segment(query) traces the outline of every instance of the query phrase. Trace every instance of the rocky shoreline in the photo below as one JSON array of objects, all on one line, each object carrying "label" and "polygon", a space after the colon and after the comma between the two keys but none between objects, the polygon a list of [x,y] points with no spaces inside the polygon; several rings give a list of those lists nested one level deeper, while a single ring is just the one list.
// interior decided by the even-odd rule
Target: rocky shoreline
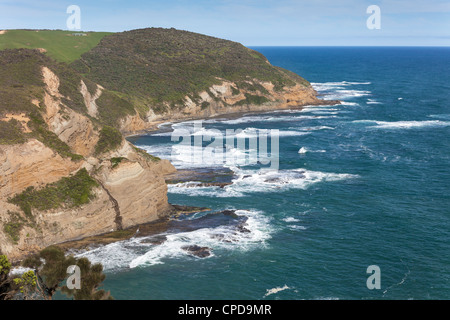
[{"label": "rocky shoreline", "polygon": [[[144,238],[141,243],[148,243],[155,246],[163,244],[167,239],[167,235],[176,233],[189,232],[204,228],[214,228],[220,226],[232,226],[235,233],[250,233],[246,225],[247,218],[236,214],[236,210],[226,210],[213,212],[208,208],[172,205],[173,209],[169,217],[136,226],[123,230],[106,233],[104,234],[66,242],[55,245],[62,249],[68,254],[79,254],[119,241],[124,241],[133,238]],[[191,245],[187,245],[180,248],[190,255],[199,258],[205,258],[211,256],[213,249],[205,246]],[[191,217],[193,213],[209,212],[198,218],[192,219],[180,219],[180,216]],[[225,236],[219,233],[214,235],[215,239],[226,242],[231,242]]]},{"label": "rocky shoreline", "polygon": [[272,105],[267,107],[262,107],[250,106],[244,110],[237,111],[221,110],[217,113],[210,115],[200,114],[195,116],[191,115],[184,115],[184,117],[172,119],[169,117],[161,117],[160,119],[151,121],[145,124],[146,129],[137,129],[129,130],[125,126],[122,131],[126,139],[127,138],[134,137],[159,132],[165,132],[158,127],[164,124],[174,124],[187,121],[220,119],[225,118],[228,120],[232,120],[240,118],[247,115],[256,115],[272,111],[297,110],[301,110],[306,106],[326,106],[340,104],[341,100],[326,100],[317,99],[300,104],[294,105],[287,104],[280,106],[282,107]]}]

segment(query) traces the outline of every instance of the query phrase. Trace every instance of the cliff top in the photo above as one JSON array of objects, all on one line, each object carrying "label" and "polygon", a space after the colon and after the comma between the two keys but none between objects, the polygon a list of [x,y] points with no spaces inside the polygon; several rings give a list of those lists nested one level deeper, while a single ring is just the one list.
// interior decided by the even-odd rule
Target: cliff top
[{"label": "cliff top", "polygon": [[[191,32],[173,29],[155,28],[147,28],[112,34],[104,37],[97,46],[82,55],[80,59],[70,64],[78,71],[97,83],[101,83],[105,88],[123,93],[143,102],[155,104],[167,101],[180,104],[186,95],[195,101],[199,92],[206,90],[213,84],[220,84],[222,79],[229,80],[246,89],[249,85],[246,81],[256,79],[266,82],[272,82],[277,90],[281,90],[285,86],[292,86],[298,83],[308,86],[308,82],[299,76],[287,70],[273,66],[269,62],[262,54],[246,47],[239,43]],[[259,86],[253,90],[263,89]]]}]

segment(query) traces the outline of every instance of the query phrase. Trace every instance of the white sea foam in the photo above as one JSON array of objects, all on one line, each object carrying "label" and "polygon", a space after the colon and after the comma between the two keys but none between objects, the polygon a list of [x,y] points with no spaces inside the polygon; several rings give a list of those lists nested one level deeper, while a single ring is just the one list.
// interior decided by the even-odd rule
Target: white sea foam
[{"label": "white sea foam", "polygon": [[382,129],[411,129],[420,128],[439,127],[443,127],[450,126],[450,121],[431,120],[419,121],[396,121],[390,122],[386,121],[366,120],[354,120],[353,123],[362,123],[373,124],[367,127],[371,128]]},{"label": "white sea foam", "polygon": [[370,82],[354,82],[342,81],[340,82],[331,82],[317,83],[311,82],[311,84],[315,90],[320,90],[339,89],[346,88],[346,87],[354,85],[369,85],[372,83]]},{"label": "white sea foam", "polygon": [[[209,167],[238,166],[255,164],[259,161],[272,162],[272,156],[269,152],[258,147],[262,141],[266,141],[268,146],[273,147],[279,137],[305,136],[312,133],[304,130],[278,130],[260,129],[251,127],[243,129],[226,131],[222,132],[218,130],[204,128],[194,131],[192,127],[184,126],[185,132],[188,136],[184,136],[182,140],[178,143],[174,143],[151,145],[136,145],[149,153],[160,158],[170,160],[175,167],[179,169]],[[207,145],[200,144],[202,139]],[[228,145],[230,139],[232,139],[232,144]],[[196,139],[200,139],[197,143]]]},{"label": "white sea foam", "polygon": [[332,130],[336,129],[334,127],[326,126],[313,126],[309,127],[290,127],[289,129],[299,130],[308,131],[328,130]]},{"label": "white sea foam", "polygon": [[240,118],[236,119],[216,119],[203,121],[206,123],[219,123],[232,125],[249,123],[256,122],[284,122],[288,121],[311,120],[333,118],[337,115],[316,115],[291,115],[296,114],[303,112],[300,110],[289,110],[283,113],[277,110],[278,115],[272,115],[273,112],[250,116],[244,116]]},{"label": "white sea foam", "polygon": [[371,95],[371,92],[366,90],[358,90],[343,89],[339,90],[335,90],[331,93],[327,94],[326,98],[331,100],[338,99],[343,99],[350,98],[367,96]]},{"label": "white sea foam", "polygon": [[367,104],[382,104],[382,103],[377,101],[374,99],[368,99],[366,103]]},{"label": "white sea foam", "polygon": [[324,153],[327,151],[325,150],[310,150],[305,147],[301,147],[298,152],[300,154],[306,154],[307,152],[320,153]]},{"label": "white sea foam", "polygon": [[292,217],[287,217],[283,219],[282,220],[289,223],[292,222],[299,222],[300,220],[296,218]]},{"label": "white sea foam", "polygon": [[282,286],[284,287],[277,287],[269,289],[267,289],[266,294],[263,296],[266,297],[270,295],[278,293],[278,292],[290,289],[292,289],[286,285]]},{"label": "white sea foam", "polygon": [[450,120],[450,114],[431,114],[433,115],[429,115],[428,117],[440,119],[446,120]]},{"label": "white sea foam", "polygon": [[288,228],[295,231],[298,230],[306,230],[307,228],[303,226],[299,225],[289,225]]},{"label": "white sea foam", "polygon": [[151,136],[170,136],[172,135],[172,131],[168,131],[166,132],[152,133]]},{"label": "white sea foam", "polygon": [[[236,131],[236,133],[231,135],[227,135],[228,138],[228,136],[247,139],[248,138],[254,138],[263,135],[271,136],[269,135],[273,132],[267,129],[260,129],[249,127],[251,128],[246,128],[241,131]],[[300,136],[310,134],[307,132],[291,130],[277,130],[277,131],[273,133],[276,134],[280,137],[296,136]]]},{"label": "white sea foam", "polygon": [[250,170],[236,170],[237,178],[233,180],[233,184],[229,186],[230,188],[240,192],[271,192],[279,190],[294,189],[307,189],[310,185],[321,182],[325,182],[356,178],[356,175],[346,174],[329,173],[317,171],[313,171],[304,169],[293,169],[289,170],[280,170],[276,171],[272,170],[264,170],[260,171]]},{"label": "white sea foam", "polygon": [[303,107],[300,111],[301,113],[310,112],[334,112],[339,111],[339,109],[331,107],[319,106],[306,106],[308,107]]},{"label": "white sea foam", "polygon": [[251,193],[274,192],[283,191],[291,189],[306,189],[313,184],[323,182],[328,182],[358,178],[358,175],[348,174],[329,173],[317,171],[312,171],[304,169],[278,170],[245,170],[234,167],[229,168],[235,172],[236,178],[232,180],[232,183],[222,188],[215,186],[202,186],[198,183],[194,183],[190,182],[177,184],[172,184],[168,186],[169,193],[184,194],[192,196],[229,197],[241,197]]},{"label": "white sea foam", "polygon": [[173,258],[187,257],[189,254],[182,247],[193,245],[210,248],[213,257],[215,251],[224,250],[233,250],[246,251],[254,249],[258,247],[265,247],[267,239],[270,239],[272,231],[269,221],[261,212],[242,210],[237,210],[236,214],[247,218],[244,227],[250,232],[238,232],[233,227],[227,226],[221,226],[214,228],[204,228],[189,232],[184,232],[166,235],[167,239],[164,243],[151,247],[148,251],[129,262],[129,267],[133,268],[144,265],[151,265],[164,263],[164,259]]},{"label": "white sea foam", "polygon": [[13,275],[20,275],[24,274],[24,273],[29,271],[33,271],[33,269],[25,267],[19,266],[20,267],[15,267],[10,270],[10,274]]},{"label": "white sea foam", "polygon": [[341,101],[341,104],[339,105],[346,106],[359,106],[359,103],[355,102],[345,101]]},{"label": "white sea foam", "polygon": [[171,123],[173,122],[163,122],[165,123],[161,123],[157,125],[157,128],[160,128],[165,127],[173,124]]},{"label": "white sea foam", "polygon": [[372,83],[368,82],[354,82],[343,81],[339,82],[312,83],[311,84],[315,90],[316,90],[320,93],[324,93],[327,100],[342,99],[367,96],[371,95],[371,91],[365,90],[350,89],[349,87],[351,86],[368,85]]},{"label": "white sea foam", "polygon": [[247,217],[243,225],[247,232],[243,232],[237,231],[235,227],[225,225],[212,228],[204,228],[191,231],[176,233],[162,233],[167,239],[161,244],[154,244],[147,241],[150,237],[138,237],[116,242],[87,251],[76,255],[78,257],[87,257],[92,263],[102,263],[106,271],[111,271],[147,265],[163,264],[168,259],[190,258],[197,259],[186,251],[183,247],[194,245],[202,247],[207,247],[211,249],[209,257],[213,257],[218,252],[223,252],[223,250],[236,250],[244,252],[258,248],[263,248],[267,246],[266,240],[270,239],[274,230],[270,223],[270,219],[266,217],[263,213],[258,211],[236,210],[235,212],[238,216]]}]

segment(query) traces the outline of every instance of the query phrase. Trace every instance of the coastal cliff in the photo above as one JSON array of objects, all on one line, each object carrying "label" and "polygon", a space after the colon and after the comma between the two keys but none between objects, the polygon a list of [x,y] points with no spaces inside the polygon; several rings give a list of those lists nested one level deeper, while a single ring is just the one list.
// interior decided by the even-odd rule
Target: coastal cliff
[{"label": "coastal cliff", "polygon": [[168,121],[178,121],[244,112],[274,110],[299,107],[310,104],[328,104],[332,102],[318,99],[314,90],[308,81],[293,73],[271,65],[263,55],[234,42],[177,30],[153,28],[108,35],[98,45],[69,65],[49,58],[42,50],[18,49],[0,51],[0,184],[0,237],[1,251],[14,261],[50,245],[124,229],[165,217],[172,209],[167,199],[167,187],[164,176],[176,171],[170,162],[152,156],[132,145],[124,136],[155,129],[157,124]]},{"label": "coastal cliff", "polygon": [[[2,252],[14,260],[53,244],[122,229],[162,218],[170,209],[164,175],[175,171],[174,167],[166,160],[151,157],[133,146],[119,134],[111,147],[111,136],[103,137],[106,128],[88,113],[92,109],[93,99],[87,99],[88,90],[79,80],[78,97],[65,95],[60,91],[61,79],[55,72],[60,71],[53,63],[31,50],[4,52],[2,62],[6,66],[22,69],[31,63],[34,71],[30,76],[35,82],[33,86],[23,85],[19,88],[24,95],[16,94],[14,98],[24,97],[30,101],[29,106],[14,103],[10,106],[2,104],[3,114],[0,118],[0,129],[2,133],[2,143],[0,147],[0,242]],[[86,112],[77,112],[64,102],[72,102],[76,99],[85,104]],[[8,102],[8,88],[12,85],[4,84],[2,95],[2,102]],[[11,56],[15,57],[15,61],[5,62]],[[91,92],[90,97],[95,97],[95,92]],[[11,82],[16,83],[13,75]],[[107,148],[102,147],[106,141]]]},{"label": "coastal cliff", "polygon": [[205,118],[209,117],[243,112],[285,109],[311,104],[315,105],[337,103],[318,99],[317,94],[308,81],[293,72],[273,65],[260,53],[235,42],[181,30],[157,28],[148,28],[128,31],[105,36],[98,45],[85,53],[77,60],[71,63],[71,67],[87,78],[119,94],[122,99],[128,101],[136,112],[128,112],[119,120],[121,131],[131,134],[142,131],[155,129],[155,125],[162,122]]}]

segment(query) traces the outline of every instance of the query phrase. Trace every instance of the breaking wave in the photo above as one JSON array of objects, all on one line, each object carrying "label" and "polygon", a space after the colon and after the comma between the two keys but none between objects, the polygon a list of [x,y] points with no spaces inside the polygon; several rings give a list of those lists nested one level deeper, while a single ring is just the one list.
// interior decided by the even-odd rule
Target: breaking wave
[{"label": "breaking wave", "polygon": [[192,196],[227,197],[241,197],[253,193],[276,192],[292,189],[306,189],[314,184],[322,182],[329,182],[357,178],[359,175],[349,174],[330,173],[303,169],[279,170],[245,170],[231,167],[235,174],[235,177],[230,184],[223,187],[213,186],[204,186],[198,182],[188,182],[176,184],[172,184],[168,186],[168,192],[176,194],[186,194]]},{"label": "breaking wave", "polygon": [[157,235],[165,240],[158,245],[149,240],[156,235],[144,237],[136,237],[128,240],[120,241],[96,248],[76,255],[78,257],[87,257],[92,263],[102,263],[106,271],[115,271],[143,266],[162,264],[171,259],[185,258],[200,259],[184,249],[191,246],[206,247],[210,252],[209,258],[226,251],[235,250],[243,252],[267,246],[266,241],[271,238],[273,228],[270,223],[270,219],[260,211],[236,210],[235,213],[240,222],[238,225],[223,224],[218,226],[206,227],[184,232],[166,232]]},{"label": "breaking wave", "polygon": [[385,129],[413,129],[420,128],[439,127],[443,127],[450,126],[450,121],[433,120],[415,121],[396,121],[390,122],[386,121],[366,120],[354,120],[353,123],[365,123],[369,124],[368,128]]}]

